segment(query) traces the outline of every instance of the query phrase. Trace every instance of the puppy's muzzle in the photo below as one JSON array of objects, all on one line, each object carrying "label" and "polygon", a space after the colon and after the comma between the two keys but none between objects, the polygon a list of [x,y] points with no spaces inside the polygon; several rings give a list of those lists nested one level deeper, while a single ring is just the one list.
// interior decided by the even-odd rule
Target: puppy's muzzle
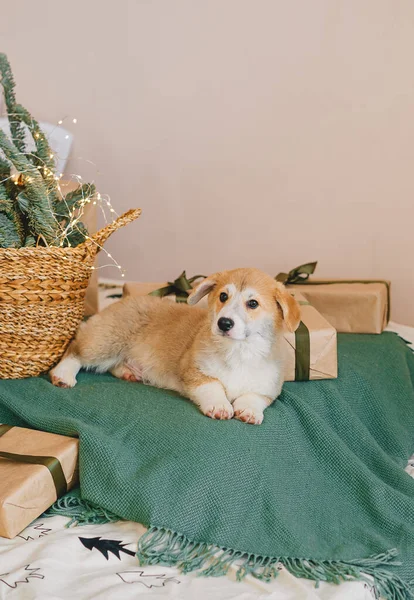
[{"label": "puppy's muzzle", "polygon": [[232,319],[221,317],[218,321],[218,327],[221,331],[226,332],[233,328],[235,323]]}]

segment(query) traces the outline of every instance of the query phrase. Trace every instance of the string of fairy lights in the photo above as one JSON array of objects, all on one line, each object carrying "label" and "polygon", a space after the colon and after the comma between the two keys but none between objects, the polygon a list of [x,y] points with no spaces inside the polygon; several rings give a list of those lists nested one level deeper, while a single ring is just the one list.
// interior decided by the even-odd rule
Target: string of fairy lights
[{"label": "string of fairy lights", "polygon": [[[67,237],[68,232],[75,230],[84,236],[85,240],[90,241],[96,245],[100,251],[104,253],[111,262],[103,265],[90,267],[92,271],[103,269],[109,267],[114,267],[118,269],[122,278],[124,278],[126,272],[113,256],[101,245],[94,239],[93,235],[85,235],[81,229],[77,226],[85,214],[88,205],[96,206],[100,209],[106,224],[108,223],[106,209],[110,212],[112,219],[119,216],[111,204],[111,199],[109,195],[96,192],[85,196],[82,188],[82,197],[76,209],[70,210],[65,201],[65,195],[62,189],[62,181],[63,173],[57,175],[44,163],[36,167],[47,178],[53,178],[56,182],[60,198],[66,205],[68,212],[69,218],[65,226],[62,227],[57,217],[65,215],[55,214],[51,208],[52,214],[60,228],[60,232],[56,239],[56,246],[63,247],[66,242],[67,247],[71,245]],[[21,186],[26,181],[30,183],[32,180],[31,174],[32,170],[19,172],[12,168],[11,175],[0,181],[1,184],[11,179],[16,186]],[[81,187],[84,182],[80,175],[72,174],[68,177],[70,181],[76,181]],[[61,159],[56,152],[51,152],[48,158],[55,160]],[[57,127],[61,127],[68,118],[66,117],[57,121]],[[77,118],[71,118],[72,122],[75,126],[78,122]],[[34,132],[34,138],[39,140],[39,132]],[[27,152],[22,156],[29,156],[33,153]],[[66,134],[64,139],[69,139],[70,135]],[[53,130],[49,137],[44,134],[49,139],[54,130]],[[84,160],[79,157],[78,160]]]}]

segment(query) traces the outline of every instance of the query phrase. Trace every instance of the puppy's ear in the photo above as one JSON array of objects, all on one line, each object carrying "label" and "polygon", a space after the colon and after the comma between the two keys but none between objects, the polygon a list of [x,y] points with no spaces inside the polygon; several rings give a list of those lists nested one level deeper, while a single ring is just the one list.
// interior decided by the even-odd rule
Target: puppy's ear
[{"label": "puppy's ear", "polygon": [[289,331],[292,332],[296,331],[300,323],[300,308],[298,303],[294,297],[289,292],[281,282],[276,282],[275,299],[282,311],[284,320]]},{"label": "puppy's ear", "polygon": [[193,305],[198,302],[213,289],[217,282],[217,278],[218,274],[213,274],[206,278],[197,285],[191,292],[188,297],[187,302],[189,305]]}]

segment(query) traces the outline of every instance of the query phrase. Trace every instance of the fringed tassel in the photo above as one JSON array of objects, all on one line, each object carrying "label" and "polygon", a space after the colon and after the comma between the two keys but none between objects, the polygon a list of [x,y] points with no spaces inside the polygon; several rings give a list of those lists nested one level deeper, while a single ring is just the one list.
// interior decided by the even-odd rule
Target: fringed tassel
[{"label": "fringed tassel", "polygon": [[70,494],[59,499],[44,513],[43,517],[49,517],[57,515],[69,517],[70,521],[66,525],[66,527],[79,525],[102,524],[120,521],[119,517],[108,511],[84,500],[77,494]]},{"label": "fringed tassel", "polygon": [[163,564],[176,567],[184,573],[202,569],[199,575],[210,576],[221,576],[226,574],[231,567],[235,568],[237,581],[249,574],[263,581],[269,581],[277,576],[282,567],[297,577],[315,581],[317,586],[321,581],[336,584],[346,581],[364,581],[376,591],[377,595],[386,600],[414,600],[412,582],[407,583],[385,567],[399,564],[394,560],[397,554],[395,549],[385,553],[364,559],[344,561],[323,561],[277,557],[266,557],[239,552],[229,549],[221,549],[205,543],[194,543],[183,535],[162,528],[152,527],[139,539],[137,556],[141,565]]},{"label": "fringed tassel", "polygon": [[[396,549],[364,559],[341,561],[325,561],[280,557],[265,557],[224,548],[219,548],[210,544],[193,542],[183,535],[163,528],[151,527],[138,541],[137,557],[141,565],[149,565],[160,564],[177,567],[183,573],[199,570],[202,576],[223,576],[233,567],[238,581],[249,575],[264,581],[269,581],[277,577],[278,573],[283,567],[294,576],[315,581],[317,586],[321,581],[336,584],[346,581],[365,581],[383,600],[414,600],[413,585],[414,581],[407,583],[385,567],[400,564],[394,560],[397,554]],[[48,517],[58,515],[70,517],[68,527],[72,525],[100,524],[119,521],[119,517],[80,498],[79,493],[71,493],[58,500],[43,516]]]}]

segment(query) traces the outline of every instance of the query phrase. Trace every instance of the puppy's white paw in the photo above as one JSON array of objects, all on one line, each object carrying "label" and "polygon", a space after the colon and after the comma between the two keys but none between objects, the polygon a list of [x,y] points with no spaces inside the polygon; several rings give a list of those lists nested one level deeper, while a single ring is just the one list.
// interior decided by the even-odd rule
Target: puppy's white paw
[{"label": "puppy's white paw", "polygon": [[197,405],[203,414],[213,419],[224,420],[233,418],[233,408],[231,404],[227,399],[223,386],[217,381],[210,381],[190,390],[189,395],[190,399]]},{"label": "puppy's white paw", "polygon": [[207,416],[213,419],[220,420],[227,420],[233,418],[233,409],[232,405],[228,402],[223,403],[219,401],[216,403],[212,403],[208,405],[204,406],[200,406],[201,412]]},{"label": "puppy's white paw", "polygon": [[217,403],[206,407],[200,407],[201,412],[207,416],[213,419],[220,420],[225,420],[233,418],[233,409],[230,403],[224,404]]},{"label": "puppy's white paw", "polygon": [[262,397],[249,394],[249,395],[239,397],[233,402],[234,416],[235,418],[246,423],[251,424],[260,425],[263,421],[264,416],[263,412],[267,405],[266,401]]}]

